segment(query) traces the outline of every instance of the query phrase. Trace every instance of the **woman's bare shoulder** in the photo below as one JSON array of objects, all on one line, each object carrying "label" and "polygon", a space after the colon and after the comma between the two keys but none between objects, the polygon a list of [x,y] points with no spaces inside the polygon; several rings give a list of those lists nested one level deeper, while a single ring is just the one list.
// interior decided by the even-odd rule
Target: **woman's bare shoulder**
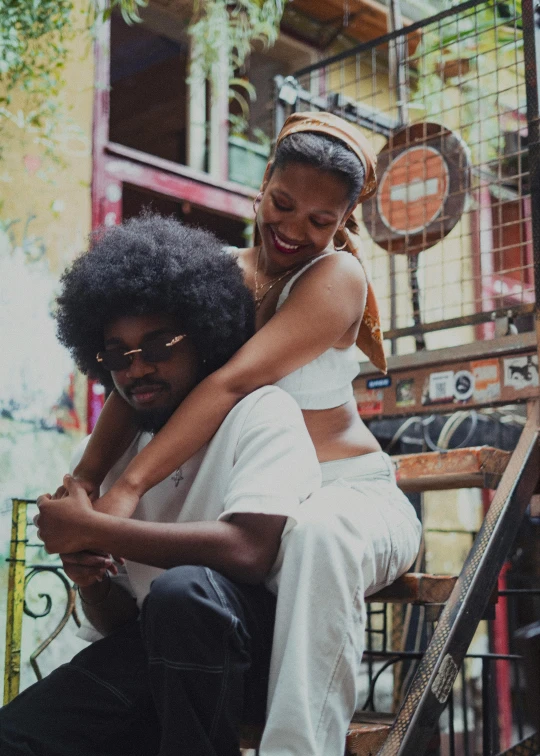
[{"label": "woman's bare shoulder", "polygon": [[329,286],[340,285],[347,283],[348,287],[359,288],[365,287],[367,280],[365,271],[361,262],[354,255],[347,253],[340,254],[328,254],[310,266],[295,282],[293,288],[300,288],[318,286],[322,283]]}]

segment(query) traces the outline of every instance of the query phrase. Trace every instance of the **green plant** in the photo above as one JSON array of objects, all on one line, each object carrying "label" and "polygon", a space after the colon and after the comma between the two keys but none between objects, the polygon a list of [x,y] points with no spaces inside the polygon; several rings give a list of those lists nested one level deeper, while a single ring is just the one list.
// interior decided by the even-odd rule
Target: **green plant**
[{"label": "green plant", "polygon": [[208,79],[211,84],[212,93],[219,91],[223,60],[228,62],[229,98],[231,102],[239,107],[240,112],[232,113],[230,117],[232,132],[236,135],[245,135],[248,129],[248,121],[250,104],[256,97],[255,89],[249,81],[236,75],[241,70],[250,52],[252,43],[257,40],[267,47],[273,45],[279,33],[279,25],[284,12],[285,0],[194,0],[193,14],[188,31],[190,35],[192,47],[192,69],[190,73],[192,80]]},{"label": "green plant", "polygon": [[230,113],[229,120],[232,135],[245,135],[248,129],[248,124],[250,105],[256,98],[256,89],[248,80],[238,77],[234,77],[229,80],[229,103],[236,103],[239,107],[240,113]]},{"label": "green plant", "polygon": [[[81,5],[76,5],[75,0],[0,0],[0,145],[0,160],[8,136],[28,140],[54,162],[62,162],[62,141],[67,140],[66,132],[73,134],[73,127],[64,111],[61,94],[64,83],[63,76],[70,43],[76,38],[91,32],[97,23],[108,18],[114,9],[118,9],[128,24],[140,21],[139,10],[148,4],[148,0],[87,0]],[[234,126],[238,132],[246,132],[249,104],[255,97],[255,90],[249,81],[236,76],[236,71],[241,68],[249,53],[251,44],[256,39],[270,46],[277,38],[285,0],[194,0],[193,15],[190,27],[194,57],[200,75],[215,82],[218,67],[226,55],[231,98],[239,107]]]},{"label": "green plant", "polygon": [[256,97],[256,90],[249,81],[236,75],[242,68],[250,52],[252,43],[257,40],[268,46],[273,45],[279,33],[279,26],[284,10],[285,0],[194,0],[193,16],[188,30],[190,35],[192,47],[192,68],[190,74],[192,79],[207,79],[211,85],[212,96],[219,91],[222,62],[225,58],[228,66],[229,100],[241,112],[232,112],[229,118],[232,135],[243,136],[247,135],[250,104]]},{"label": "green plant", "polygon": [[48,144],[51,131],[49,125],[55,119],[59,107],[57,98],[63,83],[62,71],[67,53],[67,43],[72,33],[70,26],[73,10],[72,0],[45,0],[38,2],[15,0],[5,0],[0,7],[0,134],[9,124],[36,135],[41,144]]},{"label": "green plant", "polygon": [[273,45],[279,33],[279,26],[284,10],[285,0],[194,0],[193,16],[189,28],[195,57],[203,75],[212,80],[214,67],[222,61],[221,54],[225,50],[229,66],[229,80],[234,79],[236,71],[242,67],[249,54],[252,42],[258,40],[267,45]]},{"label": "green plant", "polygon": [[[512,0],[503,3],[485,2],[457,15],[454,23],[442,24],[435,29],[428,27],[412,61],[411,77],[413,85],[411,101],[422,109],[422,117],[440,116],[442,102],[455,102],[455,112],[460,112],[460,128],[462,136],[470,147],[474,164],[484,166],[501,155],[501,114],[505,109],[518,111],[523,104],[516,101],[511,106],[502,101],[499,83],[501,70],[511,71],[516,80],[524,76],[521,18],[521,0]],[[508,87],[508,92],[517,91],[517,88]]]},{"label": "green plant", "polygon": [[61,94],[64,84],[63,75],[70,44],[75,38],[90,33],[96,22],[108,16],[114,7],[118,7],[128,24],[139,20],[138,9],[147,4],[147,0],[113,0],[107,8],[98,0],[88,0],[87,6],[76,6],[73,0],[0,0],[0,141],[0,159],[8,137],[17,137],[19,144],[24,140],[37,147],[48,158],[62,163],[62,142],[73,136],[74,126],[65,115]]}]

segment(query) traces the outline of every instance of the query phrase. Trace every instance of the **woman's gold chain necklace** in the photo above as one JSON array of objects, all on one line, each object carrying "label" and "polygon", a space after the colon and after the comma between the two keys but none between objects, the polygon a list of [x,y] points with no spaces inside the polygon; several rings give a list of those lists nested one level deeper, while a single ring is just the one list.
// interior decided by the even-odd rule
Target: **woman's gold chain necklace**
[{"label": "woman's gold chain necklace", "polygon": [[[259,284],[258,274],[259,270],[260,257],[262,249],[262,245],[260,245],[257,257],[257,263],[254,276],[255,288],[254,298],[255,302],[255,308],[258,310],[267,295],[273,287],[287,276],[297,270],[302,266],[303,262],[298,264],[287,270],[274,279],[261,284]],[[265,289],[264,293],[260,293]]]}]

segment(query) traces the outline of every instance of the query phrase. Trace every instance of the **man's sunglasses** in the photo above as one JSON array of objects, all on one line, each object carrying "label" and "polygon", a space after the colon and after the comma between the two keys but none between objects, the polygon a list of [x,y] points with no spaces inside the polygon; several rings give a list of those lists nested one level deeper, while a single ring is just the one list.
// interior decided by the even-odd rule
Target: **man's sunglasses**
[{"label": "man's sunglasses", "polygon": [[167,342],[163,339],[155,339],[147,342],[140,348],[124,352],[120,349],[115,349],[105,350],[97,353],[96,358],[103,368],[109,371],[121,371],[129,368],[133,361],[135,354],[140,354],[144,362],[151,363],[156,363],[166,361],[170,359],[172,355],[170,348],[181,341],[187,334],[183,334],[175,337]]}]

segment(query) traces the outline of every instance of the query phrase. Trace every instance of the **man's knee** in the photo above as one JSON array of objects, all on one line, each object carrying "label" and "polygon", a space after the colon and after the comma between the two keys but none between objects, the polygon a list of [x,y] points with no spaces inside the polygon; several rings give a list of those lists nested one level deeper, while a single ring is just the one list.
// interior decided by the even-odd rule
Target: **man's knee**
[{"label": "man's knee", "polygon": [[143,622],[146,628],[150,625],[161,630],[173,629],[176,636],[182,634],[185,639],[186,634],[202,633],[206,635],[209,630],[212,634],[218,630],[221,638],[223,628],[234,624],[234,617],[220,587],[220,583],[226,579],[217,573],[205,567],[188,565],[169,569],[154,580],[143,606]]}]

